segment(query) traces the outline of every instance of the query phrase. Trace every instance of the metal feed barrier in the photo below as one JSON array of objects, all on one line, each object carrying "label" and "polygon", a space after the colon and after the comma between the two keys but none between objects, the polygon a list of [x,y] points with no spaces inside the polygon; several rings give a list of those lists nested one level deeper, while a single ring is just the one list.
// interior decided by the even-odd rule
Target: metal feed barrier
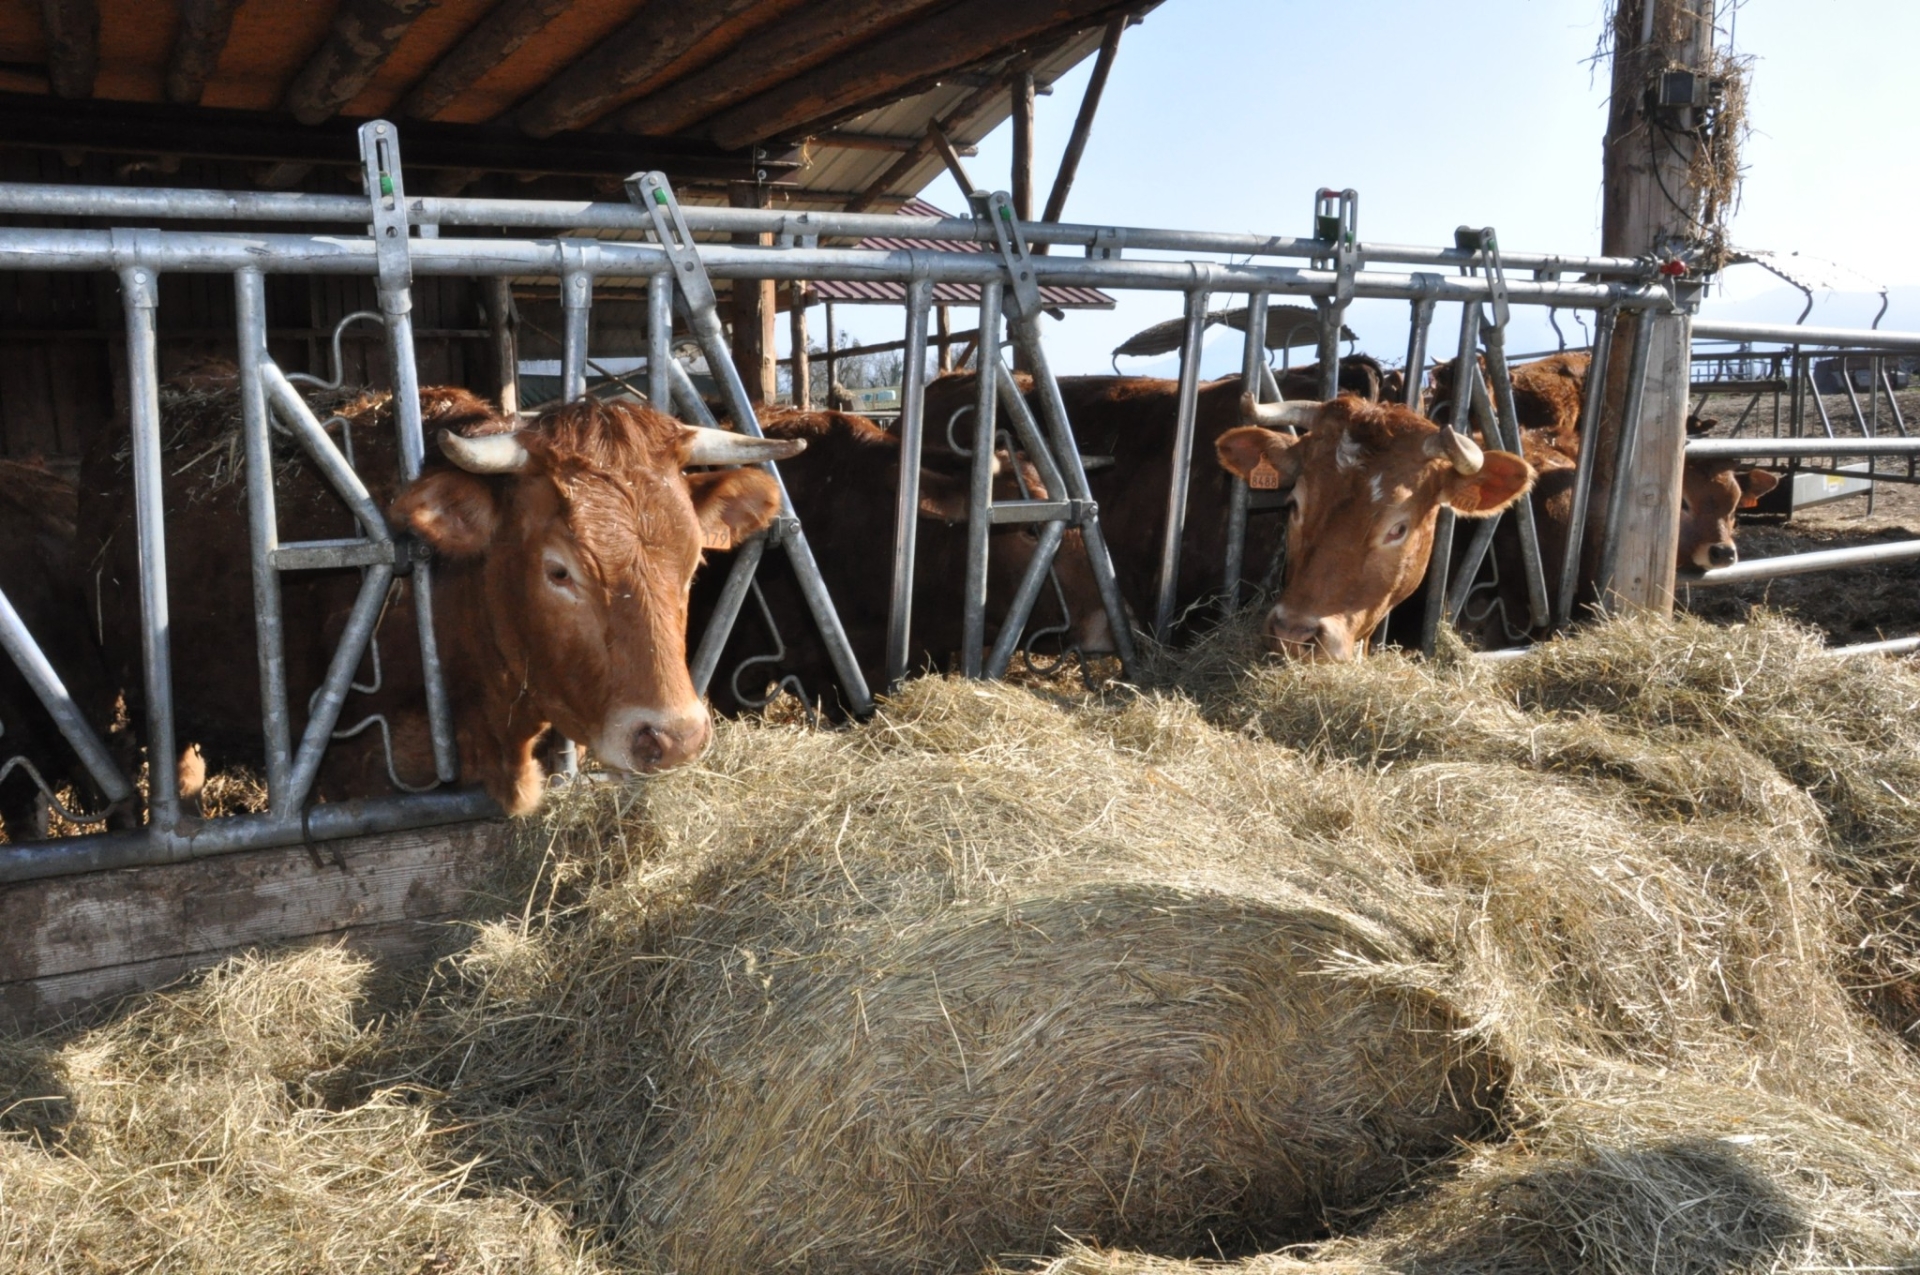
[{"label": "metal feed barrier", "polygon": [[[311,788],[394,576],[412,572],[438,780],[446,785],[458,770],[430,609],[431,565],[390,532],[351,466],[266,352],[263,294],[271,274],[362,275],[376,279],[393,373],[403,474],[417,473],[423,454],[409,309],[414,276],[558,279],[563,307],[565,397],[583,393],[590,307],[596,280],[639,282],[648,289],[648,397],[704,424],[712,418],[669,348],[676,313],[697,339],[740,431],[761,432],[726,346],[709,279],[880,281],[907,285],[905,386],[885,665],[890,683],[907,674],[929,309],[935,282],[981,288],[979,388],[974,411],[962,665],[970,677],[1004,673],[1067,529],[1080,529],[1124,666],[1133,667],[1132,636],[1062,395],[1040,339],[1038,289],[1043,284],[1182,292],[1187,302],[1172,470],[1153,631],[1168,632],[1192,461],[1200,346],[1209,296],[1242,292],[1249,299],[1246,381],[1258,398],[1278,397],[1261,342],[1269,296],[1310,296],[1319,310],[1325,395],[1334,393],[1341,317],[1355,298],[1410,301],[1409,368],[1424,368],[1428,332],[1439,302],[1461,304],[1460,357],[1483,351],[1494,384],[1490,401],[1478,377],[1458,377],[1453,429],[1475,416],[1513,448],[1519,441],[1502,337],[1512,305],[1594,310],[1600,331],[1585,409],[1572,543],[1586,521],[1601,384],[1618,313],[1681,308],[1686,299],[1650,260],[1501,252],[1491,231],[1462,231],[1451,248],[1372,244],[1358,240],[1353,192],[1319,191],[1315,239],[1018,221],[1005,194],[978,197],[971,218],[934,218],[680,206],[660,173],[628,179],[628,204],[412,197],[405,193],[396,127],[378,120],[359,130],[368,197],[0,184],[0,214],[92,218],[131,224],[189,219],[247,223],[233,232],[0,228],[0,271],[116,271],[123,287],[131,395],[151,790],[145,830],[0,848],[0,882],[298,843],[484,816],[494,809],[482,793],[447,789],[370,801],[311,804]],[[270,811],[208,820],[182,818],[176,787],[156,350],[157,277],[164,272],[228,273],[235,278]],[[361,569],[362,593],[300,741],[291,740],[279,631],[279,574],[322,566]],[[872,700],[792,508],[735,554],[717,612],[689,661],[703,691],[769,544],[787,552],[851,706],[863,711]],[[362,535],[350,541],[280,544],[275,527],[267,434],[278,418],[358,517]],[[56,679],[35,675],[37,648],[8,608],[0,610],[0,635],[106,792],[132,793]],[[988,530],[1010,521],[1039,525],[1039,543],[997,641],[983,650]],[[1045,500],[993,501],[992,458],[1001,407],[1048,488]],[[1548,600],[1529,511],[1519,513],[1533,620],[1569,618],[1571,588]],[[822,237],[964,240],[986,248],[974,253],[820,247]],[[1229,600],[1238,592],[1249,498],[1241,484],[1224,565]],[[1650,323],[1633,347],[1621,456],[1631,454]],[[1002,357],[1009,340],[1033,371],[1037,418]],[[459,238],[461,229],[570,231],[564,238]],[[276,223],[343,224],[352,234],[273,233],[256,228]],[[1131,251],[1234,255],[1242,261],[1130,259]],[[771,247],[696,241],[741,233],[772,235]],[[1082,248],[1082,258],[1034,254],[1032,245]],[[1448,598],[1442,543],[1434,597]],[[651,243],[591,237],[639,232]],[[1483,556],[1490,527],[1470,547]]]}]

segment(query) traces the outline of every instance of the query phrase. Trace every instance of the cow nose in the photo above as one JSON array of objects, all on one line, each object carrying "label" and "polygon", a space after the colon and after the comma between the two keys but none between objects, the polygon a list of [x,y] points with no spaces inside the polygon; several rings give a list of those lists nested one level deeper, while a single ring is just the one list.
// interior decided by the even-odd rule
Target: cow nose
[{"label": "cow nose", "polygon": [[1714,544],[1708,547],[1708,556],[1710,565],[1715,568],[1730,566],[1737,562],[1738,555],[1736,546],[1732,542]]},{"label": "cow nose", "polygon": [[614,747],[603,752],[606,760],[617,768],[649,775],[687,763],[703,753],[711,737],[711,722],[704,704],[696,703],[691,707],[677,711],[631,710],[612,723]]},{"label": "cow nose", "polygon": [[1277,606],[1269,615],[1265,627],[1265,636],[1270,650],[1276,654],[1292,656],[1309,655],[1321,636],[1322,624],[1318,618],[1305,618],[1290,613],[1283,608]]}]

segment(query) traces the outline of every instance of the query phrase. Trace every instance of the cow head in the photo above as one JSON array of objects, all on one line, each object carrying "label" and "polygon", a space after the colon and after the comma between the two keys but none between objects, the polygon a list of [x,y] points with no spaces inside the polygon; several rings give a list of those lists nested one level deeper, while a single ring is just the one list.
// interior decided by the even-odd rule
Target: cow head
[{"label": "cow head", "polygon": [[1261,405],[1243,399],[1243,418],[1303,429],[1298,437],[1252,424],[1222,433],[1216,445],[1221,465],[1256,487],[1289,492],[1288,571],[1282,594],[1266,620],[1267,643],[1277,653],[1340,661],[1350,659],[1392,608],[1415,590],[1427,569],[1437,512],[1443,504],[1465,518],[1487,517],[1505,508],[1529,489],[1535,473],[1523,458],[1501,451],[1484,452],[1466,436],[1440,429],[1406,408],[1343,397],[1324,403],[1297,402]]},{"label": "cow head", "polygon": [[1690,461],[1684,466],[1678,547],[1678,569],[1684,573],[1734,565],[1739,560],[1733,531],[1737,509],[1750,507],[1779,484],[1779,477],[1765,469],[1747,468],[1732,459],[1719,462]]},{"label": "cow head", "polygon": [[[689,467],[774,460],[795,454],[806,445],[798,440],[763,440],[689,426],[643,406],[583,400],[554,409],[521,430],[496,422],[461,433],[441,429],[438,444],[451,465],[428,470],[397,499],[391,516],[435,550],[476,575],[485,630],[482,681],[504,697],[516,747],[550,723],[614,769],[649,773],[688,761],[702,751],[711,733],[707,710],[692,688],[685,652],[688,589],[705,547],[727,547],[765,528],[779,512],[779,489],[770,474],[752,468],[685,473]],[[532,804],[523,793],[495,794],[511,811]]]}]

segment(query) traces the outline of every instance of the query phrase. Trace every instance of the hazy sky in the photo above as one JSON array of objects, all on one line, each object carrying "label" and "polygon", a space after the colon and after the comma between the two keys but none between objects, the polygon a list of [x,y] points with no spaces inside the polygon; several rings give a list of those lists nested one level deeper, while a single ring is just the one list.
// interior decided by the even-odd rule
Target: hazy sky
[{"label": "hazy sky", "polygon": [[[1357,189],[1361,238],[1404,243],[1448,243],[1457,224],[1494,225],[1510,249],[1597,253],[1607,68],[1590,63],[1610,0],[1479,0],[1466,6],[1425,0],[1168,0],[1125,36],[1065,217],[1073,221],[1287,234],[1309,234],[1312,193],[1320,186]],[[1744,193],[1732,230],[1736,245],[1823,256],[1883,284],[1920,285],[1920,242],[1909,230],[1920,207],[1920,169],[1913,157],[1920,79],[1911,66],[1920,42],[1920,4],[1910,0],[1745,0],[1732,15],[1722,0],[1722,44],[1731,19],[1734,50],[1754,57]],[[1177,294],[1125,293],[1113,313],[1076,313],[1047,327],[1050,352],[1060,371],[1109,371],[1108,351],[1138,329],[1181,310]],[[1037,202],[1045,199],[1092,61],[1086,62],[1037,105]],[[1735,267],[1707,307],[1790,322],[1800,309],[1797,298],[1752,299],[1778,286],[1755,266]],[[1392,362],[1404,355],[1406,303],[1360,302],[1350,318],[1364,349]],[[967,163],[977,184],[994,189],[1009,185],[1010,130],[1003,125]],[[839,325],[871,340],[898,336],[901,311],[837,306]],[[1516,317],[1510,345],[1516,352],[1555,344],[1544,321]],[[1882,327],[1920,330],[1920,294],[1898,296]],[[1220,333],[1203,364],[1209,375],[1237,366],[1236,333]],[[957,188],[944,173],[925,196],[953,212],[965,209]],[[1829,321],[1865,321],[1835,297]],[[1436,334],[1458,322],[1441,312]],[[1149,371],[1141,359],[1122,370]]]}]

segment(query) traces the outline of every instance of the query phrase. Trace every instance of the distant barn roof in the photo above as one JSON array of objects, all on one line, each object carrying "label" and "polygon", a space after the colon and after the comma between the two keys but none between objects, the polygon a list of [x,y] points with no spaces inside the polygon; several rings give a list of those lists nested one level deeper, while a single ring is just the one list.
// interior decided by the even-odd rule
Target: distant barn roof
[{"label": "distant barn roof", "polygon": [[[681,186],[763,176],[793,207],[885,206],[924,187],[942,167],[926,140],[929,121],[940,120],[958,146],[972,146],[1010,114],[1009,77],[1031,70],[1041,90],[1098,47],[1106,23],[1150,10],[1159,0],[334,0],[180,4],[132,0],[0,0],[0,145],[250,162],[264,185],[336,184],[354,157],[353,125],[380,115],[401,123],[404,158],[423,193],[452,193],[498,174],[523,179],[543,174],[613,190],[610,180],[640,168],[662,168]],[[150,183],[167,184],[165,162]]]},{"label": "distant barn roof", "polygon": [[[904,304],[906,288],[902,283],[837,280],[812,284],[809,289],[818,299],[838,302]],[[1048,309],[1112,309],[1116,302],[1111,295],[1093,287],[1043,286],[1040,290],[1043,306]],[[860,248],[886,250],[928,250],[972,253],[983,251],[982,245],[970,242],[888,237],[868,237],[858,242]],[[979,305],[981,289],[977,284],[935,283],[932,296],[935,304]],[[906,201],[899,210],[901,216],[944,218],[950,215],[928,202],[917,198]]]}]

